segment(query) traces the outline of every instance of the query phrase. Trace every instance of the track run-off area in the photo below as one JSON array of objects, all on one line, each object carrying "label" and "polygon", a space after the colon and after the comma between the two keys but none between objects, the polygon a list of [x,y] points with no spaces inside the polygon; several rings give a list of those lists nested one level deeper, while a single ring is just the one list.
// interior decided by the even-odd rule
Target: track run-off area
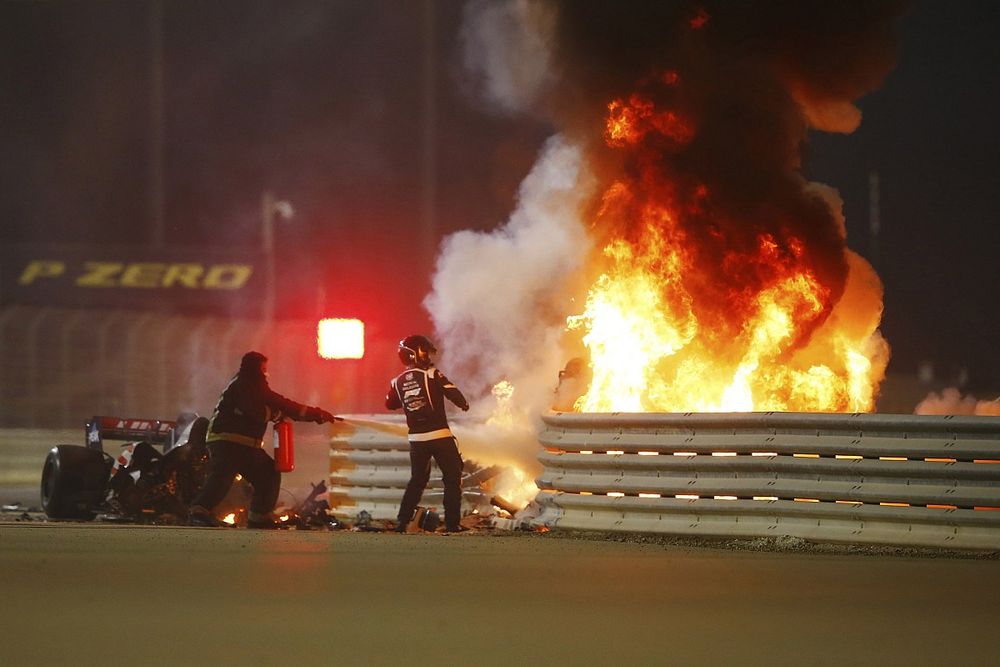
[{"label": "track run-off area", "polygon": [[561,537],[555,534],[399,534],[313,531],[262,531],[40,522],[0,522],[0,665],[106,664],[111,665],[349,665],[676,664],[875,664],[884,665],[987,664],[997,660],[996,619],[1000,617],[1000,561],[989,558],[804,551],[744,551],[707,546]]}]

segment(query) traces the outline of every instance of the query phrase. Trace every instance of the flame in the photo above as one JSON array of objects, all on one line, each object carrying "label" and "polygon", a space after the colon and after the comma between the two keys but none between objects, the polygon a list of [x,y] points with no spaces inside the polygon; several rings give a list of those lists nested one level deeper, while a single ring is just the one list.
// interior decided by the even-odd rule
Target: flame
[{"label": "flame", "polygon": [[[616,147],[637,144],[649,134],[655,132],[678,145],[688,143],[695,136],[691,123],[678,112],[673,110],[658,111],[650,98],[637,93],[630,96],[627,100],[617,99],[608,104],[609,113],[606,127],[605,138],[609,145]],[[677,81],[667,74],[663,81],[665,85],[671,85]]]},{"label": "flame", "polygon": [[512,506],[522,509],[537,496],[539,490],[528,473],[517,467],[510,467],[498,476],[494,483],[495,493]]},{"label": "flame", "polygon": [[531,466],[537,463],[536,453],[537,441],[534,424],[527,408],[517,403],[515,385],[505,378],[497,383],[490,389],[495,402],[486,420],[455,424],[460,431],[458,438],[461,444],[463,456],[483,466],[499,465],[503,470],[497,476],[489,480],[491,491],[519,510],[527,505],[539,492],[533,481],[534,477]]},{"label": "flame", "polygon": [[704,27],[710,21],[710,16],[704,8],[698,7],[695,14],[689,21],[690,27],[694,30],[698,30]]},{"label": "flame", "polygon": [[232,512],[222,518],[222,522],[231,525],[235,525],[236,521],[236,514]]},{"label": "flame", "polygon": [[[706,211],[711,210],[712,191],[705,183],[674,184],[657,165],[666,153],[694,139],[697,127],[678,109],[659,109],[650,95],[636,93],[609,103],[604,136],[607,146],[636,154],[635,174],[612,183],[605,191],[593,225],[607,234],[596,277],[588,292],[583,312],[567,319],[568,329],[582,332],[582,341],[588,350],[593,377],[589,391],[578,400],[574,409],[585,412],[870,411],[887,361],[887,347],[876,329],[881,311],[881,288],[869,265],[844,248],[848,286],[825,284],[816,271],[816,260],[805,240],[783,225],[780,232],[755,230],[746,238],[727,238],[739,225],[713,225]],[[657,85],[675,86],[680,78],[668,70]],[[876,307],[865,290],[875,293]],[[855,308],[857,301],[865,301],[865,309]],[[875,318],[856,315],[874,311]]]},{"label": "flame", "polygon": [[496,401],[496,405],[492,414],[487,421],[488,425],[503,427],[509,427],[513,426],[515,422],[512,401],[515,389],[514,385],[509,380],[501,380],[491,388],[491,392]]}]

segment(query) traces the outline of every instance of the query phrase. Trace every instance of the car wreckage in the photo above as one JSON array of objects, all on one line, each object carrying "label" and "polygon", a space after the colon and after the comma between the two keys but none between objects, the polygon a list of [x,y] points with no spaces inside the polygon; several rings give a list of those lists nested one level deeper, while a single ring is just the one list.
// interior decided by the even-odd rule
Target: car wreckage
[{"label": "car wreckage", "polygon": [[[99,516],[102,520],[170,525],[187,523],[189,505],[207,478],[209,457],[205,441],[209,420],[194,413],[181,413],[175,421],[95,416],[85,426],[84,445],[60,444],[50,450],[43,466],[41,482],[42,507],[48,518],[89,521]],[[327,501],[320,498],[327,491],[323,482],[315,485],[307,498],[282,514],[288,525],[302,528],[319,527],[338,528],[338,522],[328,511]],[[234,525],[239,524],[250,496],[249,486],[238,477],[229,493],[215,511],[221,521]],[[109,440],[126,441],[116,457],[104,451],[104,443]]]},{"label": "car wreckage", "polygon": [[[174,421],[96,416],[86,422],[83,445],[61,444],[52,447],[45,460],[41,480],[42,509],[49,519],[168,525],[186,525],[189,505],[207,480],[209,457],[206,442],[208,419],[193,413],[182,413]],[[327,484],[322,481],[313,485],[306,498],[276,512],[287,527],[308,530],[316,528],[381,531],[395,528],[395,521],[378,517],[365,510],[348,513],[347,507],[330,507]],[[504,470],[500,465],[482,466],[467,460],[463,474],[463,506],[469,509],[461,524],[471,528],[529,529],[523,521],[514,521],[514,516],[531,518],[493,493],[490,482]],[[250,485],[238,476],[225,499],[212,511],[221,524],[244,526],[251,493]],[[431,507],[418,507],[412,529],[434,532],[440,525],[440,515]],[[440,480],[432,481],[422,500],[433,505],[442,499]],[[107,441],[123,441],[116,457],[104,450]]]}]

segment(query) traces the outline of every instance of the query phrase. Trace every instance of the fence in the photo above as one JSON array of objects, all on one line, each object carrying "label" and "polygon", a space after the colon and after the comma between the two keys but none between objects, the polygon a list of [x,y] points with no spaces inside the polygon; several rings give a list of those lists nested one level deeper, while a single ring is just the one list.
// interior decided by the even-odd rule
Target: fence
[{"label": "fence", "polygon": [[396,372],[395,341],[369,336],[365,360],[319,360],[316,351],[316,322],[301,320],[273,322],[215,317],[191,317],[136,311],[11,306],[0,309],[0,427],[67,428],[83,424],[89,417],[98,414],[171,419],[183,410],[210,413],[220,392],[237,367],[241,354],[255,348],[271,357],[271,384],[276,390],[298,400],[321,405],[337,412],[369,411],[382,403],[387,379]]},{"label": "fence", "polygon": [[545,450],[539,457],[546,470],[536,482],[542,490],[536,500],[544,507],[538,522],[561,528],[719,537],[792,536],[811,540],[1000,550],[1000,419],[988,417],[926,417],[864,414],[585,414],[548,413],[539,439]]}]

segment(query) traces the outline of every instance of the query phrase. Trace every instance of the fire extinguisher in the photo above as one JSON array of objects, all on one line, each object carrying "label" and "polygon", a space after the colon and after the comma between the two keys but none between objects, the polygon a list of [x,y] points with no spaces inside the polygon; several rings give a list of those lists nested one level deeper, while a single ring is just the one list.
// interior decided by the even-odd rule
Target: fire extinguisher
[{"label": "fire extinguisher", "polygon": [[294,446],[292,422],[286,419],[282,419],[275,422],[273,426],[273,438],[275,469],[279,472],[290,472],[294,470]]}]

